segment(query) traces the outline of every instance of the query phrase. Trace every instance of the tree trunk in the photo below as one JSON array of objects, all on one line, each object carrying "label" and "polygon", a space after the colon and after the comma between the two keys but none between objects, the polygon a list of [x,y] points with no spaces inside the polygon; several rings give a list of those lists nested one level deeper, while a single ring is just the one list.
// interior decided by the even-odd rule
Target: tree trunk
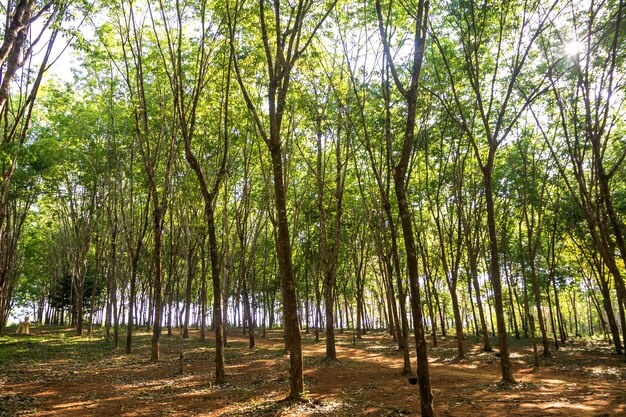
[{"label": "tree trunk", "polygon": [[490,343],[489,337],[489,333],[483,307],[482,300],[478,278],[477,260],[475,255],[470,257],[470,268],[474,290],[476,295],[476,303],[478,308],[481,325],[483,340],[483,351],[487,352],[491,352],[493,350]]},{"label": "tree trunk", "polygon": [[291,253],[291,244],[289,236],[289,226],[286,205],[286,196],[282,163],[282,153],[278,133],[278,128],[275,121],[271,119],[274,141],[270,149],[273,171],[276,212],[278,227],[277,240],[279,268],[282,279],[282,289],[286,346],[289,350],[290,362],[290,389],[289,398],[295,400],[301,398],[304,394],[303,360],[296,294]]},{"label": "tree trunk", "polygon": [[189,246],[187,256],[187,276],[185,292],[185,307],[183,329],[183,333],[182,337],[185,339],[189,338],[189,323],[191,304],[192,290],[192,286],[195,273],[195,258],[194,254],[195,248],[195,244],[190,243],[193,237],[189,237]]},{"label": "tree trunk", "polygon": [[151,346],[151,355],[150,360],[154,362],[158,361],[160,356],[160,344],[162,313],[162,267],[161,263],[162,239],[162,219],[163,215],[162,210],[156,197],[156,184],[152,190],[154,193],[153,221],[154,235],[154,243],[153,266],[154,270],[153,287],[153,302],[152,306],[153,316],[153,324]]},{"label": "tree trunk", "polygon": [[493,191],[493,181],[492,177],[493,169],[493,160],[495,155],[495,151],[492,147],[489,154],[489,160],[483,169],[487,215],[487,221],[489,238],[490,268],[490,274],[494,295],[494,301],[496,313],[496,318],[500,348],[500,357],[502,378],[505,383],[515,383],[510,362],[508,344],[508,338],[505,321],[502,294],[501,275],[499,259],[499,253],[496,226],[495,209]]}]

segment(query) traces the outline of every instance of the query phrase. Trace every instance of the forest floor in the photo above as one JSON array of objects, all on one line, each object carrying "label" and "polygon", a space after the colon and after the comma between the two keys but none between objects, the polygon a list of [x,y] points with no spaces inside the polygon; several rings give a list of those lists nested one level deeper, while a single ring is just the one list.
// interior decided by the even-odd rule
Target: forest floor
[{"label": "forest floor", "polygon": [[[150,335],[144,332],[136,332],[133,355],[125,355],[123,348],[113,349],[105,343],[100,332],[92,339],[77,337],[73,329],[44,327],[34,327],[31,336],[6,335],[0,337],[0,416],[383,416],[419,415],[419,397],[417,387],[408,384],[406,376],[401,376],[402,356],[387,333],[371,332],[355,342],[352,332],[337,335],[338,362],[330,363],[323,360],[325,349],[324,340],[316,343],[313,334],[303,334],[305,381],[309,400],[295,405],[282,401],[288,391],[288,360],[279,330],[268,332],[265,338],[257,336],[257,348],[250,351],[240,329],[230,329],[226,358],[227,384],[214,385],[213,342],[199,343],[197,331],[191,332],[191,338],[184,341],[184,374],[179,373],[180,337],[163,335],[161,347],[162,358],[157,364],[149,363]],[[455,361],[456,347],[454,338],[441,339],[438,347],[429,347],[430,372],[437,416],[626,416],[626,365],[621,357],[613,354],[607,344],[599,341],[578,340],[569,342],[550,358],[543,358],[541,367],[533,369],[531,343],[526,340],[512,340],[511,353],[517,385],[503,387],[500,383],[499,359],[492,353],[484,353],[474,336],[464,342],[468,359]]]}]

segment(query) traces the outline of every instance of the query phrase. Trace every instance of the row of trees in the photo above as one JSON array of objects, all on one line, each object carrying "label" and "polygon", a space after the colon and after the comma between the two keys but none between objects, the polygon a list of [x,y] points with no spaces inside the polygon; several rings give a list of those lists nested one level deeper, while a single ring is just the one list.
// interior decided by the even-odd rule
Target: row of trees
[{"label": "row of trees", "polygon": [[[626,210],[624,169],[624,2],[528,1],[355,2],[306,0],[280,2],[204,1],[103,3],[99,14],[85,14],[94,34],[75,43],[82,62],[72,84],[46,83],[30,129],[27,122],[4,181],[4,212],[21,213],[0,230],[13,239],[0,282],[0,327],[15,301],[33,302],[39,321],[75,324],[80,335],[101,323],[117,348],[121,322],[127,325],[126,352],[132,351],[132,331],[139,324],[153,330],[151,360],[158,360],[161,326],[181,326],[185,335],[195,322],[204,341],[210,326],[216,341],[216,382],[226,381],[224,354],[228,323],[241,323],[254,348],[255,327],[285,326],[285,347],[290,353],[290,399],[304,396],[301,328],[324,329],[327,359],[336,361],[335,328],[353,328],[357,338],[374,325],[387,327],[403,353],[405,374],[411,372],[409,333],[413,331],[423,415],[434,415],[428,370],[426,334],[436,340],[454,326],[459,358],[464,357],[463,335],[472,332],[481,337],[484,350],[492,350],[489,332],[497,332],[503,381],[514,382],[507,342],[510,335],[533,338],[535,363],[569,337],[604,333],[619,354],[623,353],[626,252],[623,217]],[[12,116],[3,118],[4,131],[10,131]]]},{"label": "row of trees", "polygon": [[[40,4],[33,0],[25,0],[17,2],[9,1],[2,7],[5,14],[3,21],[3,39],[0,45],[0,115],[2,130],[2,140],[0,144],[0,156],[1,160],[0,177],[0,332],[8,318],[15,279],[17,272],[16,257],[20,234],[23,228],[26,216],[37,195],[37,181],[41,173],[40,166],[36,165],[23,167],[18,164],[18,157],[23,153],[29,153],[24,148],[31,122],[35,101],[41,85],[44,74],[54,57],[52,52],[55,41],[60,32],[60,24],[63,20],[68,5],[54,2]],[[14,175],[16,184],[11,185]]]}]

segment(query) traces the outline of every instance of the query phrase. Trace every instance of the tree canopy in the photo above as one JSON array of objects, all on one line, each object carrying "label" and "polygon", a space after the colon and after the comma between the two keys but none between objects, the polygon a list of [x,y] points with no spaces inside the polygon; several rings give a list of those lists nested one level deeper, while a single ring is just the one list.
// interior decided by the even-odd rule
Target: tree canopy
[{"label": "tree canopy", "polygon": [[[291,400],[305,396],[301,331],[325,338],[325,359],[336,361],[335,333],[348,327],[358,338],[371,329],[386,329],[403,353],[404,373],[412,373],[411,356],[416,356],[422,415],[435,415],[426,348],[451,331],[456,336],[458,359],[464,358],[463,335],[476,334],[486,352],[497,346],[503,382],[515,383],[508,347],[510,338],[533,338],[535,366],[570,338],[606,335],[617,354],[623,354],[626,334],[626,226],[626,103],[626,5],[624,1],[531,1],[418,0],[414,1],[260,0],[97,1],[91,4],[7,0],[2,24],[0,106],[2,176],[0,180],[0,333],[18,307],[27,308],[39,323],[71,325],[91,335],[94,326],[105,326],[107,340],[117,348],[122,325],[126,327],[126,353],[131,353],[134,327],[152,328],[152,361],[158,361],[162,329],[200,327],[203,341],[211,328],[215,336],[215,382],[227,382],[228,329],[237,325],[247,330],[251,349],[264,330],[283,326],[289,361]],[[46,75],[49,69],[68,65],[68,54],[75,58],[70,82]],[[70,48],[55,62],[53,45],[61,35]]]}]

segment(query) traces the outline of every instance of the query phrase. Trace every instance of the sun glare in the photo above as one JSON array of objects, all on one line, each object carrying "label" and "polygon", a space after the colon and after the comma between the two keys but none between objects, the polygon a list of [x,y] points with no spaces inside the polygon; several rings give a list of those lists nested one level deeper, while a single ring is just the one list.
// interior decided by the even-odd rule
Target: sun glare
[{"label": "sun glare", "polygon": [[578,55],[581,50],[581,45],[579,41],[573,40],[565,44],[564,49],[564,51],[567,56],[573,57],[577,55]]}]

